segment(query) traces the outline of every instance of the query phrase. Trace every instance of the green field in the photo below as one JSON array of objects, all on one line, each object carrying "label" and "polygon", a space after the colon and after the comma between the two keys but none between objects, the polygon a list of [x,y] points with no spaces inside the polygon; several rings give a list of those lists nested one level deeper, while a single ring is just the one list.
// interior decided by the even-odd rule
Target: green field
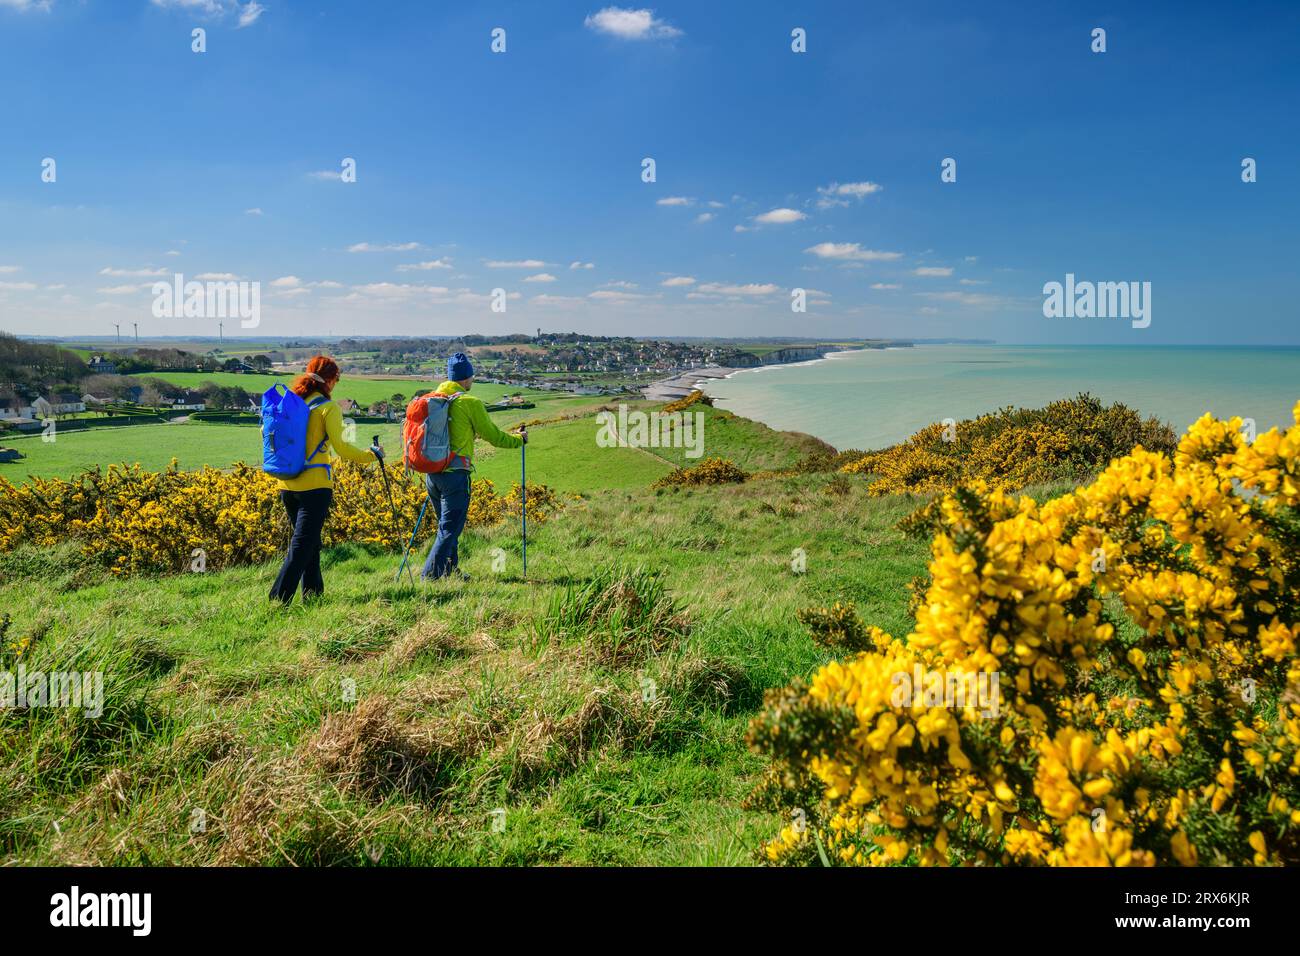
[{"label": "green field", "polygon": [[[787,467],[823,445],[810,437],[776,432],[761,424],[698,404],[689,412],[704,415],[702,457],[689,458],[685,447],[603,448],[596,443],[600,428],[594,415],[599,408],[617,408],[593,398],[544,393],[528,393],[536,408],[493,412],[493,422],[506,431],[525,421],[544,421],[531,427],[528,460],[530,480],[570,493],[609,489],[643,489],[675,467],[688,467],[709,456],[728,458],[750,471]],[[39,434],[4,440],[26,457],[19,461],[0,465],[0,475],[17,484],[31,476],[70,477],[91,467],[138,462],[153,471],[167,467],[174,456],[183,470],[210,466],[225,468],[238,461],[259,462],[261,454],[260,432],[255,425],[191,422],[111,427],[56,433],[56,441],[46,443]],[[503,491],[520,479],[520,453],[513,449],[497,449],[479,440],[475,455],[476,477],[492,479]],[[399,426],[358,424],[355,443],[365,446],[376,432],[395,460],[401,455]],[[649,412],[662,406],[637,401],[629,409]]]}]

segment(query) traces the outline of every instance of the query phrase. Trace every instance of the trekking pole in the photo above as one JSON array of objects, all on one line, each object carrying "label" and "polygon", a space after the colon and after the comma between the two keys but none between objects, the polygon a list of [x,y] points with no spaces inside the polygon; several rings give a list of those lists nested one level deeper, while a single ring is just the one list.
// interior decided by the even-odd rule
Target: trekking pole
[{"label": "trekking pole", "polygon": [[[384,460],[380,457],[379,462],[383,482],[390,505],[390,510],[392,517],[393,530],[396,536],[396,541],[400,546],[400,533],[398,530],[398,517]],[[379,436],[375,434],[372,438],[372,446],[378,446],[379,442]]]},{"label": "trekking pole", "polygon": [[527,438],[526,425],[520,429],[524,442],[521,446],[521,503],[523,575],[526,579],[527,571],[527,530],[526,507],[527,492],[526,485],[526,442]]},{"label": "trekking pole", "polygon": [[[429,502],[427,495],[420,510],[417,521],[410,540],[403,553],[402,560],[394,580],[399,580],[403,569],[406,568],[408,559],[412,550],[426,510]],[[413,573],[411,576],[412,583],[414,583]],[[412,573],[408,570],[408,574]]]}]

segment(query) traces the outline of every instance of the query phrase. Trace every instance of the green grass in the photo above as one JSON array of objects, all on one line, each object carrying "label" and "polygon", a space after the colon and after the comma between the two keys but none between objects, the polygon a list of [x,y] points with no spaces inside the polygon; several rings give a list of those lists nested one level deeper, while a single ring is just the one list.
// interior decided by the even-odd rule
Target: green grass
[{"label": "green grass", "polygon": [[[260,462],[260,433],[255,425],[190,422],[171,424],[123,426],[57,433],[55,442],[45,443],[40,435],[4,439],[7,446],[19,450],[26,458],[0,465],[0,475],[17,484],[31,476],[67,478],[96,465],[139,462],[149,469],[164,469],[174,456],[184,470],[210,465],[224,468],[238,461]],[[595,443],[600,429],[594,413],[601,408],[617,408],[606,399],[528,392],[536,408],[492,413],[493,422],[509,431],[522,422],[542,419],[545,423],[531,427],[528,460],[530,479],[572,494],[608,489],[641,490],[676,467],[689,467],[702,459],[687,457],[687,447],[601,448]],[[730,458],[747,470],[786,468],[822,445],[816,439],[795,433],[777,432],[761,424],[701,405],[689,409],[705,415],[702,454]],[[475,451],[476,477],[492,479],[503,491],[520,478],[520,454],[515,449],[497,449],[480,440]],[[367,445],[375,432],[396,460],[401,452],[398,426],[357,424],[356,444]],[[663,406],[646,402],[631,402],[632,410],[653,411]]]},{"label": "green grass", "polygon": [[[897,498],[869,499],[859,481],[846,496],[828,494],[821,475],[716,489],[592,493],[543,526],[530,529],[528,581],[520,578],[518,527],[511,523],[465,535],[461,563],[473,579],[411,588],[393,583],[395,556],[342,546],[326,555],[326,599],[310,607],[271,608],[266,601],[273,565],[154,579],[108,580],[79,565],[70,551],[0,555],[0,603],[13,618],[9,638],[36,636],[30,666],[103,668],[108,705],[97,722],[63,709],[0,714],[0,863],[199,864],[211,863],[396,864],[745,864],[781,821],[740,807],[762,764],[742,743],[764,689],[809,672],[827,657],[795,621],[796,610],[851,592],[865,621],[906,630],[905,583],[923,570],[924,548],[892,528],[916,503]],[[807,574],[793,574],[789,558],[796,547],[807,551]],[[505,809],[506,830],[494,834],[491,814]],[[196,809],[206,814],[206,831],[190,832]],[[495,548],[508,555],[502,573],[492,571]],[[344,700],[344,680],[356,681],[357,701]]]},{"label": "green grass", "polygon": [[[192,421],[169,424],[116,426],[57,432],[53,442],[44,442],[40,433],[21,436],[7,433],[0,443],[17,450],[26,457],[16,462],[0,463],[0,475],[17,485],[30,477],[70,477],[89,468],[116,463],[137,463],[155,471],[166,467],[174,456],[182,469],[196,469],[208,465],[222,469],[239,461],[260,462],[261,437],[256,424],[226,424]],[[601,404],[588,397],[527,392],[528,400],[536,403],[536,408],[492,413],[493,421],[504,430],[539,417],[549,418],[592,413]],[[591,487],[631,487],[650,483],[663,470],[655,460],[633,455],[641,470],[636,476],[625,479],[619,462],[606,462],[596,469]],[[397,425],[357,424],[356,444],[368,445],[372,434],[379,433],[385,448],[400,457],[400,430]],[[474,393],[489,402],[518,390],[475,385]],[[503,459],[489,476],[501,481],[511,470]],[[494,449],[480,441],[478,454],[487,457]],[[576,490],[580,485],[564,480],[557,487]],[[514,479],[518,480],[518,454],[514,451]],[[563,471],[573,471],[566,462]],[[549,470],[558,475],[558,466]]]},{"label": "green grass", "polygon": [[[669,464],[648,451],[630,448],[601,448],[595,443],[598,427],[593,416],[530,428],[527,455],[529,481],[546,484],[562,492],[573,493],[609,489],[645,489],[658,478],[672,470]],[[497,449],[479,441],[475,458],[476,477],[492,479],[502,491],[520,480],[521,455],[517,449]]]}]

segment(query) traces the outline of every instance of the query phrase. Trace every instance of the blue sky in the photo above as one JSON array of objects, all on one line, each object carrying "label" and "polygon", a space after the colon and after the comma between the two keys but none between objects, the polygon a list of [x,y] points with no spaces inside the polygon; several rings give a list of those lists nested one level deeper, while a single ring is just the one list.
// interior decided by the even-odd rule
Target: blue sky
[{"label": "blue sky", "polygon": [[[1300,344],[1296,291],[1300,252],[1300,4],[1238,4],[663,2],[651,8],[568,2],[475,3],[188,0],[0,0],[0,329],[33,334],[112,334],[112,322],[140,322],[142,335],[215,334],[215,321],[152,318],[150,283],[173,274],[233,276],[262,283],[261,335],[434,334],[572,329],[607,334],[978,337],[1006,342]],[[1152,282],[1152,325],[1134,330],[1125,319],[1045,319],[1042,286],[1069,273],[1086,280]],[[807,314],[791,313],[790,289],[809,289]],[[357,160],[355,184],[336,176],[345,156]],[[1258,182],[1241,182],[1242,158],[1258,161]],[[944,157],[957,159],[957,182],[939,181]],[[207,30],[207,53],[191,52],[192,28]],[[1106,29],[1106,53],[1090,52],[1092,28]],[[791,52],[793,28],[807,30],[807,53]],[[508,292],[505,314],[490,310],[493,288]],[[655,158],[656,183],[642,183],[642,158]],[[56,160],[56,182],[41,182],[43,158]],[[495,27],[506,29],[506,52],[490,50]]]}]

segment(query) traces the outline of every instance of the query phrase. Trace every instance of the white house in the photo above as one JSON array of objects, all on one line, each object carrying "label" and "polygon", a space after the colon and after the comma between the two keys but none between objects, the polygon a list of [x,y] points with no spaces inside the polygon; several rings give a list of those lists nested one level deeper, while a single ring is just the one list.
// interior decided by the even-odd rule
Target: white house
[{"label": "white house", "polygon": [[33,417],[47,418],[46,417],[84,412],[86,408],[84,401],[74,393],[55,393],[46,397],[42,397],[35,400],[32,405]]},{"label": "white house", "polygon": [[206,403],[201,394],[194,392],[187,392],[182,395],[171,399],[171,410],[176,411],[203,411],[206,407]]},{"label": "white house", "polygon": [[31,403],[15,396],[0,396],[0,420],[35,419],[35,413]]}]

